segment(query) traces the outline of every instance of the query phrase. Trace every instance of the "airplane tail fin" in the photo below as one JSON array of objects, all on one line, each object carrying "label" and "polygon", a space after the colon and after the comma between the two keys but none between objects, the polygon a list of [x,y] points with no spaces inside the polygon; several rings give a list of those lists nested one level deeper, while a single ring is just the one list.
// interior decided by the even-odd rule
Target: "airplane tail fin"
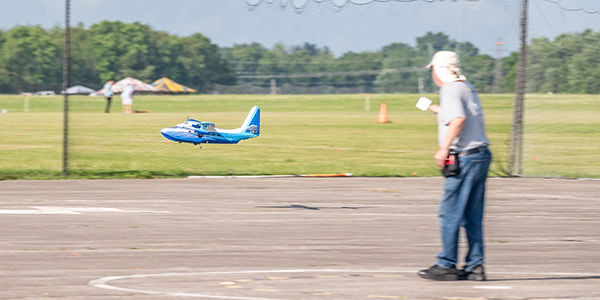
[{"label": "airplane tail fin", "polygon": [[245,130],[256,134],[260,134],[260,109],[258,106],[254,106],[250,111],[245,120],[241,128]]}]

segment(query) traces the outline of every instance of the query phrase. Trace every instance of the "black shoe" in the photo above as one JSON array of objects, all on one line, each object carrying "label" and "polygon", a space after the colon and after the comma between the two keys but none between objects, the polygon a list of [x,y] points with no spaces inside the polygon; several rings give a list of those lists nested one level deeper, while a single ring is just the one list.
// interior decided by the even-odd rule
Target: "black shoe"
[{"label": "black shoe", "polygon": [[444,268],[434,265],[428,269],[422,270],[418,272],[418,275],[423,278],[426,279],[442,281],[449,281],[458,280],[457,271],[455,265],[450,268]]},{"label": "black shoe", "polygon": [[457,274],[459,280],[467,280],[480,281],[484,281],[486,280],[485,273],[483,265],[479,265],[475,267],[470,271],[466,271],[465,269],[459,270]]}]

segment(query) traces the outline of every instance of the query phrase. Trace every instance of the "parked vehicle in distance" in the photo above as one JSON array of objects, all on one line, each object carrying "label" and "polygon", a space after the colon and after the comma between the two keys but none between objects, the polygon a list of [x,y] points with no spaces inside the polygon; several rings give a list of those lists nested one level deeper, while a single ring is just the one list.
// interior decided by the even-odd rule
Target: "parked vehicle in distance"
[{"label": "parked vehicle in distance", "polygon": [[33,95],[50,96],[55,96],[55,92],[53,91],[37,91],[39,92],[35,92]]}]

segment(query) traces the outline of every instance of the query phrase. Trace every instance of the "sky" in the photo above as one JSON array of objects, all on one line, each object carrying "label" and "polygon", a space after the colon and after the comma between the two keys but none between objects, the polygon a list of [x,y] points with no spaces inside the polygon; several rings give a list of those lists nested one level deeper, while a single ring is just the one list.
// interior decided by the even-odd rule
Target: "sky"
[{"label": "sky", "polygon": [[[150,25],[153,29],[164,31],[181,36],[200,33],[210,38],[212,42],[222,47],[257,42],[269,48],[279,42],[289,45],[300,45],[306,42],[322,47],[326,46],[337,56],[350,52],[376,51],[392,43],[404,43],[415,46],[416,38],[430,32],[442,32],[460,42],[472,42],[481,52],[496,56],[496,45],[499,40],[504,41],[502,52],[504,56],[519,49],[521,0],[392,0],[385,2],[366,0],[351,0],[362,5],[349,4],[340,10],[332,4],[342,4],[345,0],[265,0],[253,8],[247,3],[256,4],[261,0],[71,0],[71,26],[82,22],[86,28],[103,20],[130,22],[138,22]],[[530,0],[529,11],[529,39],[543,37],[551,39],[563,33],[581,32],[587,28],[600,32],[600,14],[590,14],[579,11],[567,11],[546,0]],[[39,25],[43,27],[64,26],[65,0],[0,0],[0,29],[7,30],[17,25]],[[567,9],[577,6],[600,11],[600,0],[559,0]],[[302,6],[306,1],[310,1],[305,10],[299,14],[290,5]]]}]

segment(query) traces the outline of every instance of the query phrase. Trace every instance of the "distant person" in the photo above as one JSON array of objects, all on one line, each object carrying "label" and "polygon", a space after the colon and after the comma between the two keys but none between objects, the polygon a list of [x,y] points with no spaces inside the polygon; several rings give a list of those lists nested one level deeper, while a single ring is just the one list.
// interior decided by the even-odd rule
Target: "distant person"
[{"label": "distant person", "polygon": [[123,109],[123,113],[132,113],[132,109],[133,99],[134,88],[132,84],[128,83],[124,88],[121,94],[121,97]]},{"label": "distant person", "polygon": [[105,113],[109,113],[110,112],[111,102],[112,97],[114,94],[112,90],[112,87],[114,83],[114,81],[113,79],[109,79],[105,84],[103,88],[104,93],[103,94],[105,97],[107,101],[106,110],[105,108]]},{"label": "distant person", "polygon": [[[485,280],[484,263],[484,244],[482,224],[484,211],[485,185],[492,156],[488,148],[490,142],[486,136],[482,109],[479,97],[473,85],[469,83],[459,68],[459,57],[454,51],[440,51],[435,54],[427,68],[432,68],[432,76],[435,83],[439,88],[440,105],[432,105],[428,108],[437,115],[439,149],[434,156],[435,163],[442,170],[451,150],[458,152],[458,169],[454,175],[447,174],[444,186],[444,193],[439,203],[439,213],[440,227],[443,250],[437,257],[437,263],[429,269],[422,270],[417,274],[422,278],[434,280]],[[459,244],[459,231],[461,226],[465,228],[468,244],[468,252],[465,260],[466,266],[460,270],[456,268]]]}]

